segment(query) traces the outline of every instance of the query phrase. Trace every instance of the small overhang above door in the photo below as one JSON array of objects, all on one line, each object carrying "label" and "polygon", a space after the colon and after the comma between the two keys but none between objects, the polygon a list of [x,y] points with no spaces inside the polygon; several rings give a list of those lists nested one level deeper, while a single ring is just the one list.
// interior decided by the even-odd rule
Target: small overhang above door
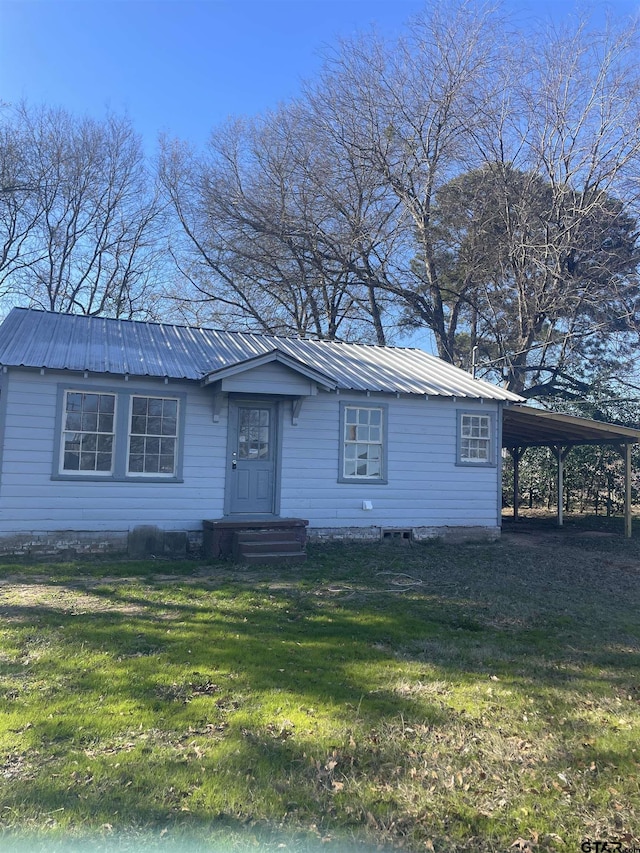
[{"label": "small overhang above door", "polygon": [[215,384],[216,389],[225,393],[268,394],[301,397],[315,395],[320,387],[326,390],[335,390],[338,384],[325,374],[276,349],[267,353],[243,360],[211,372],[202,379],[204,386]]}]

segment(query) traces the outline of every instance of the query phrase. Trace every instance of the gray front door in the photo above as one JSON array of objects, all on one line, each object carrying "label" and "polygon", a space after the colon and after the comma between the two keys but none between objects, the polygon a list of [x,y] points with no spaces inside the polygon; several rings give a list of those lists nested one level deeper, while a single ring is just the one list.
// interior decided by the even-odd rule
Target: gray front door
[{"label": "gray front door", "polygon": [[277,402],[229,400],[229,457],[227,474],[228,514],[275,514],[277,447]]}]

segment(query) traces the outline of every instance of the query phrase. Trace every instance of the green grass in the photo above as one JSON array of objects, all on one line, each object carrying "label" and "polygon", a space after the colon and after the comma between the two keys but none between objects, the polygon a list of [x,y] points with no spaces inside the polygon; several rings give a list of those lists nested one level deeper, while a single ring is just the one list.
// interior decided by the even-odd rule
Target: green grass
[{"label": "green grass", "polygon": [[0,566],[0,846],[23,849],[75,849],[181,849],[337,849],[364,846],[444,851],[503,851],[519,840],[538,850],[578,850],[583,839],[619,839],[627,846],[640,843],[640,542],[576,536],[523,548],[514,544],[312,547],[305,567],[250,569],[223,564],[148,562]]}]

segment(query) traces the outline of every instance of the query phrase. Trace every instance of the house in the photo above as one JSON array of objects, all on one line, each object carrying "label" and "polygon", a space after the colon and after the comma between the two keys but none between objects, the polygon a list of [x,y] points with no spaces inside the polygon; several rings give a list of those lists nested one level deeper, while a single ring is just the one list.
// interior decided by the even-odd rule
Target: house
[{"label": "house", "polygon": [[499,532],[501,505],[501,407],[520,398],[418,350],[285,338],[172,325],[70,315],[15,308],[0,325],[0,553],[35,553],[135,551],[140,545],[164,553],[198,547],[207,531],[252,526],[272,529],[290,519],[315,539],[403,537],[422,539],[448,533],[494,536]]}]

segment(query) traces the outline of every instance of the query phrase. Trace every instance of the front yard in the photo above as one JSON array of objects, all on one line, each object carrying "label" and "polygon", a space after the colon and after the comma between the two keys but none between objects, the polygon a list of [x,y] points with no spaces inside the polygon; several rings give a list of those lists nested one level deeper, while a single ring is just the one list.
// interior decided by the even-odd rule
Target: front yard
[{"label": "front yard", "polygon": [[482,545],[349,546],[313,547],[306,567],[251,570],[236,566],[162,562],[0,566],[0,843],[2,849],[157,850],[347,850],[353,847],[438,851],[577,850],[587,838],[640,846],[640,541],[576,536],[524,546],[508,541]]}]

